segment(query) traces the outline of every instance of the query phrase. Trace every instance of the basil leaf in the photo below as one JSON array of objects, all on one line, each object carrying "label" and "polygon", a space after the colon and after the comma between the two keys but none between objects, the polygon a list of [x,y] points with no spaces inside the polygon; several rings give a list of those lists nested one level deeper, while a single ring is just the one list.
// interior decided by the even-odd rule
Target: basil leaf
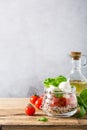
[{"label": "basil leaf", "polygon": [[86,109],[87,109],[87,105],[85,103],[83,98],[80,97],[82,96],[77,96],[77,100],[79,105],[82,106]]},{"label": "basil leaf", "polygon": [[37,120],[39,121],[44,121],[44,122],[48,121],[48,118],[44,117],[42,117]]},{"label": "basil leaf", "polygon": [[77,96],[78,106],[79,104],[80,110],[80,111],[77,115],[77,117],[83,117],[87,112],[87,89],[85,89],[79,94],[81,95]]},{"label": "basil leaf", "polygon": [[86,114],[86,111],[84,107],[82,106],[78,106],[80,107],[80,111],[76,116],[77,118],[82,117]]},{"label": "basil leaf", "polygon": [[85,106],[87,110],[87,89],[85,89],[80,93],[80,97],[83,101],[85,105]]},{"label": "basil leaf", "polygon": [[60,75],[60,76],[53,78],[48,78],[44,80],[44,86],[48,88],[51,86],[49,85],[52,85],[56,87],[58,87],[58,85],[62,82],[67,81],[66,77]]}]

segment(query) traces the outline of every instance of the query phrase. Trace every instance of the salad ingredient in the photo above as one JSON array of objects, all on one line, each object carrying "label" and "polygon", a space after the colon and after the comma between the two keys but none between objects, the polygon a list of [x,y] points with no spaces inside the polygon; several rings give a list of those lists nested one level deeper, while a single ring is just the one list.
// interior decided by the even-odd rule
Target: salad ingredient
[{"label": "salad ingredient", "polygon": [[59,77],[52,78],[48,78],[44,80],[44,86],[47,88],[51,87],[49,86],[52,85],[56,87],[58,87],[58,85],[62,82],[67,81],[66,77],[62,76],[57,76]]},{"label": "salad ingredient", "polygon": [[25,112],[26,114],[31,116],[34,115],[35,111],[35,109],[33,105],[32,104],[28,104],[25,109]]},{"label": "salad ingredient", "polygon": [[79,113],[76,114],[76,117],[79,117],[77,118],[85,116],[86,112],[85,108],[83,106],[79,106],[80,110]]},{"label": "salad ingredient", "polygon": [[52,102],[51,102],[50,106],[55,107],[53,106],[58,106],[59,100],[60,99],[53,96],[52,98]]},{"label": "salad ingredient", "polygon": [[48,93],[52,92],[60,90],[59,89],[59,88],[52,85],[50,85],[48,89],[47,87],[46,89]]},{"label": "salad ingredient", "polygon": [[84,89],[80,94],[78,97],[77,95],[78,105],[80,109],[79,113],[76,114],[77,117],[83,117],[87,112],[87,89]]},{"label": "salad ingredient", "polygon": [[41,97],[37,99],[35,103],[35,107],[39,109],[41,109],[43,97]]},{"label": "salad ingredient", "polygon": [[87,110],[87,89],[83,90],[80,94],[80,97],[83,101],[85,105],[85,109]]},{"label": "salad ingredient", "polygon": [[75,95],[73,94],[71,95],[70,96],[70,97],[68,101],[68,104],[71,104],[71,108],[72,107],[76,106],[77,102],[77,99]]},{"label": "salad ingredient", "polygon": [[63,97],[68,98],[70,98],[70,95],[68,94],[63,94]]},{"label": "salad ingredient", "polygon": [[67,104],[67,99],[63,97],[61,97],[60,99],[59,97],[58,106],[60,107],[64,107],[65,106],[66,108]]},{"label": "salad ingredient", "polygon": [[30,102],[33,104],[35,104],[36,100],[40,97],[37,95],[32,95],[30,98]]},{"label": "salad ingredient", "polygon": [[42,117],[36,120],[46,122],[48,121],[48,118],[44,117]]},{"label": "salad ingredient", "polygon": [[70,92],[71,92],[71,87],[69,81],[65,81],[67,82],[61,82],[59,85],[59,89],[62,91],[67,92],[65,93]]}]

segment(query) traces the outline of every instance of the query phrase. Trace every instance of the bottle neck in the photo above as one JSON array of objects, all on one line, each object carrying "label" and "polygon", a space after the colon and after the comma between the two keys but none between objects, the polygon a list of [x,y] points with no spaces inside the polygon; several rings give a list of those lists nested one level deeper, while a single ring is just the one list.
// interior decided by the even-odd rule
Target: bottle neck
[{"label": "bottle neck", "polygon": [[80,58],[77,60],[76,60],[72,58],[72,71],[81,71],[81,58]]}]

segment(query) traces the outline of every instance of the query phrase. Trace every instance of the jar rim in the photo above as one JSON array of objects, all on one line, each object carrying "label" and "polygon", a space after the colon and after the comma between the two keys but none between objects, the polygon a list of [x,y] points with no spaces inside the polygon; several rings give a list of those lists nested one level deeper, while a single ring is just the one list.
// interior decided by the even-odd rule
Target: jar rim
[{"label": "jar rim", "polygon": [[45,93],[54,94],[55,93],[66,94],[70,94],[75,93],[71,91],[71,92],[58,91],[51,92],[50,90],[50,92],[46,91],[45,92]]}]

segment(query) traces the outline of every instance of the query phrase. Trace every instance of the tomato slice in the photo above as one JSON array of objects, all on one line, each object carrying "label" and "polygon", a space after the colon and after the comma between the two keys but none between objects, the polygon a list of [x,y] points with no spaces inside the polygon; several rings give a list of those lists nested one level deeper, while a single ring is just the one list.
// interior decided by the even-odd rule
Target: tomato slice
[{"label": "tomato slice", "polygon": [[59,100],[59,99],[60,98],[52,97],[52,103],[49,105],[53,107],[55,106],[58,106]]},{"label": "tomato slice", "polygon": [[61,107],[67,106],[67,99],[63,97],[61,97],[60,99],[59,97],[58,106]]}]

